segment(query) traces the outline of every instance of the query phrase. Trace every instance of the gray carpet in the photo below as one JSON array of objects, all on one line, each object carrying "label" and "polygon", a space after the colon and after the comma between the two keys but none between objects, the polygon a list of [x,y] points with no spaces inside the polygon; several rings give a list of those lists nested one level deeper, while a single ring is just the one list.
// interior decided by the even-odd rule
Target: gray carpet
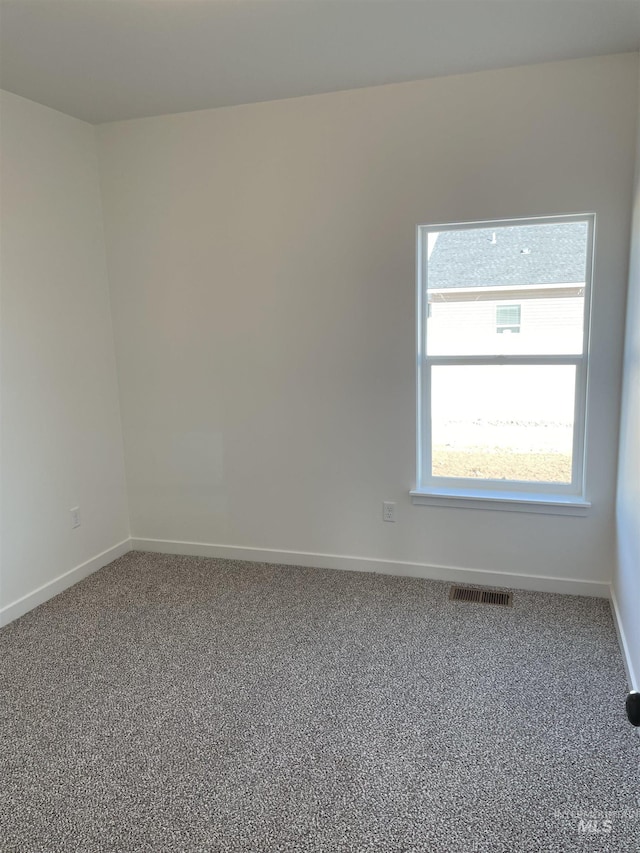
[{"label": "gray carpet", "polygon": [[476,853],[480,851],[639,851],[640,847],[640,739],[624,717],[625,680],[608,601],[516,592],[512,609],[448,601],[448,585],[421,580],[227,561],[131,553],[0,631],[0,700],[1,722],[0,791],[1,850],[23,853],[184,853],[306,851],[376,853]]}]

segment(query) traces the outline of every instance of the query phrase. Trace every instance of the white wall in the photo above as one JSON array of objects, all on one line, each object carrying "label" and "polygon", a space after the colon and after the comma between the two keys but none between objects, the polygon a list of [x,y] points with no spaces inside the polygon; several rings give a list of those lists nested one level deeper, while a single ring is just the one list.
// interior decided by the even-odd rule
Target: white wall
[{"label": "white wall", "polygon": [[622,400],[617,505],[617,563],[613,585],[619,621],[626,645],[626,656],[632,684],[640,690],[640,310],[640,120],[638,126],[633,219],[627,308],[623,395]]},{"label": "white wall", "polygon": [[[614,552],[614,504],[621,357],[629,225],[629,190],[633,173],[638,55],[630,54],[496,71],[282,101],[102,125],[98,134],[133,536],[331,554],[609,582]],[[414,482],[414,245],[416,224],[595,211],[598,215],[587,474],[593,510],[588,519],[412,506],[408,493]],[[398,523],[382,523],[382,500],[398,501]]]},{"label": "white wall", "polygon": [[[1,360],[2,427],[1,442],[2,530],[0,577],[0,619],[7,622],[97,566],[96,561],[63,579],[59,577],[129,537],[120,420],[104,244],[94,127],[9,93],[2,93],[1,108],[2,173]],[[72,531],[69,509],[80,505],[82,526]]]}]

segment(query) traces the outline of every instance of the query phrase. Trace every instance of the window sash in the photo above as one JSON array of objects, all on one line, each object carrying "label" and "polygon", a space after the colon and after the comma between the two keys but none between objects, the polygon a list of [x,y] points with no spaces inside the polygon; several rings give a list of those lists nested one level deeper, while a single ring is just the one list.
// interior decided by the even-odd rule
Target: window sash
[{"label": "window sash", "polygon": [[[447,225],[417,226],[417,294],[416,327],[417,352],[417,488],[426,490],[430,488],[492,492],[519,492],[585,496],[585,469],[589,338],[595,214],[583,214],[572,216],[556,216],[470,223],[452,223]],[[428,356],[426,343],[428,310],[427,275],[427,240],[429,232],[470,228],[483,228],[580,221],[586,221],[588,225],[582,352],[568,355]],[[432,475],[431,387],[431,368],[438,365],[575,365],[574,421],[572,453],[572,475],[570,484],[550,483],[539,481],[495,480],[476,478],[446,478]]]},{"label": "window sash", "polygon": [[521,305],[508,303],[506,304],[498,304],[496,307],[496,330],[498,333],[502,330],[507,329],[520,329],[521,325]]},{"label": "window sash", "polygon": [[[420,484],[440,488],[449,488],[533,492],[537,491],[547,494],[581,494],[580,486],[583,478],[584,399],[585,377],[587,361],[585,356],[563,356],[450,357],[426,357],[421,371],[423,384],[422,403],[422,434],[428,438],[424,443],[420,457],[422,466]],[[431,366],[450,366],[492,365],[526,365],[539,366],[570,365],[575,367],[574,415],[572,453],[572,474],[570,483],[552,483],[543,481],[493,480],[478,478],[448,478],[432,475],[431,394]]]}]

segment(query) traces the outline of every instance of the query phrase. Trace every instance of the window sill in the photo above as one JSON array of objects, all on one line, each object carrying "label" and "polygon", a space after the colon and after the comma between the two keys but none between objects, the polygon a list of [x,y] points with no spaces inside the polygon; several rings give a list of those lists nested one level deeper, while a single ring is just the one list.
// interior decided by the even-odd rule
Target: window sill
[{"label": "window sill", "polygon": [[484,490],[466,489],[433,488],[433,489],[411,490],[412,504],[457,508],[521,512],[554,515],[587,516],[592,504],[577,496],[571,495],[548,494],[506,491],[502,492]]}]

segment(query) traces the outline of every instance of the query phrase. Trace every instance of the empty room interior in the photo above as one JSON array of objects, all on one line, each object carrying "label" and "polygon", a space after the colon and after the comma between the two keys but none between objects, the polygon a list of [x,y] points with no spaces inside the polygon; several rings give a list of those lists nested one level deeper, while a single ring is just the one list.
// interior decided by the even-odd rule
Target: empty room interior
[{"label": "empty room interior", "polygon": [[0,0],[0,449],[0,851],[14,853],[482,853],[640,850],[640,1],[614,0]]}]

